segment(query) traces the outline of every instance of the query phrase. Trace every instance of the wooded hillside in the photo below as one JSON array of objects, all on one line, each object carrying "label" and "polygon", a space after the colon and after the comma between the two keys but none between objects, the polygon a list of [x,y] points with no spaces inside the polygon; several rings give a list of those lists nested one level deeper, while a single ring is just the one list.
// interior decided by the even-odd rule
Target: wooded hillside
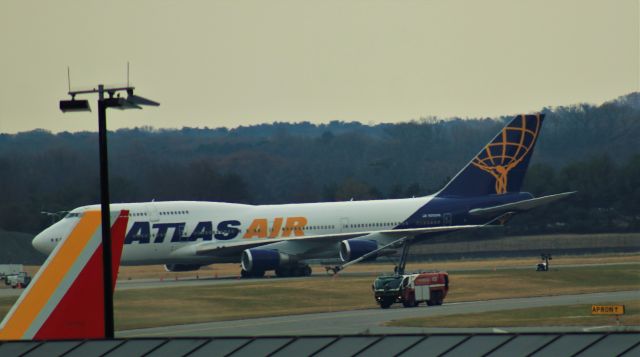
[{"label": "wooded hillside", "polygon": [[[112,202],[179,200],[197,200],[239,202],[257,204],[411,197],[435,192],[479,151],[500,129],[510,116],[494,119],[426,118],[405,123],[369,125],[336,121],[323,125],[306,123],[275,123],[229,129],[190,128],[174,129],[139,128],[118,130],[109,134]],[[640,231],[640,94],[635,93],[598,106],[583,104],[574,106],[541,109],[547,116],[525,185],[535,195],[576,190],[580,193],[570,200],[518,218],[522,224],[513,227],[513,233],[633,231]],[[0,134],[0,228],[11,231],[36,233],[52,222],[39,212],[68,210],[78,206],[99,202],[97,133],[89,132],[53,134],[42,129],[16,134]],[[216,126],[215,118],[211,118],[211,128]]]}]

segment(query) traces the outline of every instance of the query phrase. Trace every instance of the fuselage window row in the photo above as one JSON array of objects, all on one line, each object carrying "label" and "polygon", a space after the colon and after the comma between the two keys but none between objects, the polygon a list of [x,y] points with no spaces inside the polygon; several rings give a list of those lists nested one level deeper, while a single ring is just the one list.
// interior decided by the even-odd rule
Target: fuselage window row
[{"label": "fuselage window row", "polygon": [[[189,211],[187,210],[182,210],[180,211],[163,211],[159,212],[159,215],[176,215],[185,214],[189,214]],[[145,214],[146,216],[146,213]]]}]

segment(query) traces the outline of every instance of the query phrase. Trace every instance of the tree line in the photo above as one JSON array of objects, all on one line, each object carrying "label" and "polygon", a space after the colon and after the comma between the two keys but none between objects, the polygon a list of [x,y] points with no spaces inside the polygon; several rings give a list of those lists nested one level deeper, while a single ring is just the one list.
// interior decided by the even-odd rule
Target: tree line
[{"label": "tree line", "polygon": [[[317,125],[306,122],[264,124],[233,129],[211,128],[156,129],[148,127],[116,130],[109,133],[110,178],[112,202],[179,200],[197,200],[265,204],[397,198],[425,195],[437,191],[471,159],[500,129],[510,117],[496,118],[424,118],[403,123],[370,125],[338,121]],[[517,218],[525,222],[514,233],[530,233],[566,231],[583,232],[640,230],[640,94],[635,93],[598,106],[586,104],[543,109],[546,119],[525,183],[525,189],[537,195],[577,190],[578,194],[572,199]],[[59,133],[55,134],[42,130],[0,135],[0,229],[36,233],[51,223],[51,218],[39,212],[56,212],[99,202],[99,185],[97,132]]]}]

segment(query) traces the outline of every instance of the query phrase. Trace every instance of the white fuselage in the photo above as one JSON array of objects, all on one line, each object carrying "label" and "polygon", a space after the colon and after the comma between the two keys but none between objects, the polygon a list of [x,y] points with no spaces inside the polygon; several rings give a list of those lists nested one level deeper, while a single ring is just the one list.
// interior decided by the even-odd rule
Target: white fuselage
[{"label": "white fuselage", "polygon": [[[195,254],[195,246],[207,242],[217,242],[222,247],[246,243],[257,240],[266,241],[292,237],[314,236],[341,233],[388,230],[398,226],[414,212],[431,200],[432,196],[416,198],[387,200],[271,205],[250,205],[212,202],[180,201],[111,204],[111,211],[129,210],[129,219],[122,258],[122,264],[131,265],[160,264],[210,264],[218,262],[240,262],[240,253],[230,257],[200,256]],[[75,208],[64,218],[37,235],[33,241],[34,248],[46,254],[50,253],[57,243],[71,232],[80,214],[87,210],[100,210],[99,204]],[[319,247],[313,258],[338,258],[337,245]]]}]

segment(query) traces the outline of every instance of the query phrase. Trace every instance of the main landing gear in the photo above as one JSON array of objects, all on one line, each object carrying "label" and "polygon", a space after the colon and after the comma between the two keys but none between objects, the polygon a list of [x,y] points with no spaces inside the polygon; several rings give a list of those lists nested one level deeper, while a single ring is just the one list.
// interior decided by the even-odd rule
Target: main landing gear
[{"label": "main landing gear", "polygon": [[264,277],[265,273],[265,271],[264,270],[258,271],[246,271],[243,269],[241,269],[241,278],[260,278]]},{"label": "main landing gear", "polygon": [[[275,269],[275,273],[277,277],[297,277],[310,276],[312,273],[312,268],[308,265],[298,265],[296,266],[288,266],[282,267]],[[259,271],[245,271],[243,268],[241,271],[241,278],[262,278],[265,274],[265,270]]]},{"label": "main landing gear", "polygon": [[310,276],[312,273],[312,269],[308,264],[299,266],[279,268],[275,270],[276,276],[281,277],[293,277]]}]

